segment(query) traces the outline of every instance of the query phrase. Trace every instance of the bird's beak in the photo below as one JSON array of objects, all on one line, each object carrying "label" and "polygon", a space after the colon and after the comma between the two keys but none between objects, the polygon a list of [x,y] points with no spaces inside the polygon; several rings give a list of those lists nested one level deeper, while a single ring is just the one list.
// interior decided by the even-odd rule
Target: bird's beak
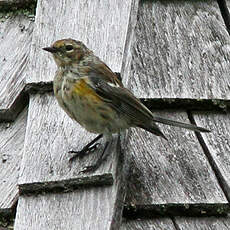
[{"label": "bird's beak", "polygon": [[59,52],[58,51],[58,49],[53,47],[47,47],[43,48],[43,50],[53,53]]}]

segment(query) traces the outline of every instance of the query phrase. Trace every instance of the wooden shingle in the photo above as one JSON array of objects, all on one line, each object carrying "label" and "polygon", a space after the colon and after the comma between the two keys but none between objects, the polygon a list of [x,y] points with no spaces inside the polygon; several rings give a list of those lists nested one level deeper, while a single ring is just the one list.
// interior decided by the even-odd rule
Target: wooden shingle
[{"label": "wooden shingle", "polygon": [[[141,2],[139,9],[137,25],[135,31],[135,35],[136,39],[134,43],[132,69],[130,86],[136,96],[147,98],[178,98],[182,99],[193,98],[229,99],[230,95],[229,86],[230,88],[229,68],[230,62],[229,43],[229,35],[224,24],[217,2],[213,0],[205,1],[178,1],[145,1]],[[145,89],[143,92],[143,85]]]},{"label": "wooden shingle", "polygon": [[15,122],[9,123],[1,123],[0,126],[0,169],[1,167],[0,174],[0,189],[1,193],[0,200],[0,216],[13,213],[13,209],[15,205],[18,198],[18,188],[17,186],[20,167],[21,160],[23,153],[24,140],[25,134],[27,114],[27,109],[25,109],[18,117]]},{"label": "wooden shingle", "polygon": [[229,229],[230,221],[229,217],[222,217],[215,218],[217,217],[202,218],[192,217],[188,218],[184,218],[176,217],[175,219],[176,227],[182,230],[187,230],[189,225],[189,229],[194,230],[201,230],[199,229],[210,230],[214,229],[217,230],[227,230]]},{"label": "wooden shingle", "polygon": [[[7,227],[2,222],[2,217],[10,215],[11,219],[16,209],[15,230],[60,229],[115,229],[153,229],[176,230],[191,229],[224,230],[229,228],[229,201],[230,197],[229,174],[229,102],[229,36],[218,3],[213,0],[189,1],[150,1],[62,0],[51,1],[45,0],[37,0],[36,21],[32,22],[29,17],[17,16],[12,11],[19,7],[22,2],[30,4],[30,0],[0,0],[0,9],[5,4],[9,14],[5,12],[0,15],[1,50],[0,57],[0,120],[16,120],[10,124],[0,123],[0,166],[1,195],[0,204],[0,227]],[[187,130],[158,124],[169,141],[160,138],[140,129],[133,128],[122,134],[120,140],[115,134],[108,159],[93,173],[80,173],[84,166],[93,164],[101,152],[104,142],[100,140],[101,146],[93,153],[70,163],[68,150],[79,150],[95,137],[69,118],[59,106],[52,92],[52,82],[56,67],[51,55],[41,49],[50,45],[57,39],[71,38],[82,41],[114,71],[120,73],[125,86],[150,107],[156,115],[173,120],[191,123],[210,129],[211,133],[196,133]],[[27,108],[17,117],[18,113],[28,104]],[[35,3],[31,0],[31,7]]]},{"label": "wooden shingle", "polygon": [[[69,163],[68,151],[72,149],[79,150],[94,137],[73,121],[64,113],[58,105],[52,93],[47,93],[43,95],[36,94],[30,96],[30,100],[24,154],[22,162],[19,183],[21,194],[17,211],[15,229],[41,229],[57,229],[57,225],[52,225],[52,218],[42,214],[37,218],[38,212],[47,213],[59,207],[63,207],[64,215],[73,217],[72,221],[66,218],[68,229],[72,229],[77,225],[81,229],[118,229],[121,223],[125,186],[126,165],[119,161],[124,155],[120,154],[125,146],[125,139],[124,134],[119,144],[119,139],[115,138],[111,150],[111,155],[108,159],[94,174],[79,174],[83,166],[93,163],[98,156],[96,152],[89,157]],[[40,86],[48,84],[53,80],[56,67],[51,57],[40,48],[49,45],[57,39],[69,37],[82,41],[91,49],[115,71],[120,72],[123,63],[124,51],[129,31],[130,13],[137,5],[131,0],[124,3],[117,1],[110,2],[104,1],[89,2],[85,1],[67,1],[59,0],[52,4],[48,1],[40,0],[38,5],[32,44],[31,60],[29,68],[32,74],[27,79],[27,85],[39,90]],[[36,197],[32,195],[42,191],[49,192],[63,192],[59,194],[49,194]],[[53,213],[57,221],[63,221],[63,213]],[[62,193],[79,187],[83,187],[78,191],[66,194]],[[75,210],[83,215],[78,220]],[[83,188],[90,186],[103,186],[98,188]],[[71,200],[72,207],[65,205]],[[27,219],[34,220],[28,224]],[[32,197],[24,194],[29,192]],[[34,206],[39,207],[36,212]],[[85,207],[89,207],[86,213]],[[97,224],[94,219],[98,219]]]},{"label": "wooden shingle", "polygon": [[194,113],[194,117],[195,121],[198,125],[204,125],[209,126],[212,131],[210,134],[204,136],[204,141],[203,143],[206,155],[215,170],[216,174],[225,193],[229,201],[230,198],[230,185],[229,181],[230,175],[230,159],[229,155],[230,149],[230,145],[229,141],[230,135],[230,129],[229,124],[230,120],[230,116],[229,112],[225,113],[216,113],[212,112],[206,113]]},{"label": "wooden shingle", "polygon": [[[143,98],[177,98],[210,98],[214,97],[222,99],[228,97],[228,87],[227,68],[229,64],[227,51],[223,48],[228,44],[228,36],[218,9],[218,5],[214,1],[198,2],[156,2],[142,1],[139,7],[137,24],[135,30],[135,40],[133,44],[130,78],[130,87],[136,96]],[[198,137],[192,132],[182,129],[160,125],[161,129],[168,139],[166,141],[140,130],[131,130],[128,150],[133,156],[130,168],[130,177],[128,181],[127,204],[126,214],[135,216],[156,215],[220,215],[228,211],[228,202],[213,168],[200,144],[211,134],[202,134]],[[166,111],[162,112],[152,111],[159,116],[190,123],[186,111],[191,108],[185,106],[184,110],[168,111],[166,107],[161,107]],[[208,123],[202,123],[201,126],[212,129]],[[211,6],[209,15],[207,15],[206,9]],[[212,36],[220,30],[217,36]],[[210,52],[216,53],[211,56]]]},{"label": "wooden shingle", "polygon": [[[132,130],[128,146],[128,150],[133,156],[130,166],[130,177],[128,181],[128,192],[126,198],[128,214],[133,208],[135,213],[141,213],[137,209],[143,210],[143,216],[148,216],[150,212],[160,215],[171,214],[172,212],[178,215],[202,215],[202,211],[207,215],[218,214],[218,210],[215,211],[215,204],[212,208],[210,205],[218,203],[225,211],[228,210],[228,202],[211,167],[197,138],[193,132],[187,130],[160,125],[161,129],[168,139],[168,141],[159,138],[140,130]],[[180,121],[189,122],[184,112],[171,111],[169,112],[154,112],[159,116],[170,118]]]},{"label": "wooden shingle", "polygon": [[176,230],[176,229],[173,222],[170,218],[154,218],[152,219],[143,219],[123,221],[123,226],[122,224],[121,230],[159,230]]},{"label": "wooden shingle", "polygon": [[28,103],[28,96],[23,92],[25,85],[24,81],[26,74],[26,69],[28,61],[27,57],[30,49],[30,42],[33,29],[33,23],[32,18],[30,18],[21,11],[14,12],[9,10],[8,13],[2,9],[9,9],[8,1],[0,1],[0,51],[0,93],[0,123],[0,150],[0,203],[0,228],[5,229],[12,228],[15,210],[19,194],[18,188],[17,186],[21,160],[23,151],[27,114],[27,109],[24,109]]},{"label": "wooden shingle", "polygon": [[0,58],[1,63],[0,74],[1,79],[0,84],[0,120],[13,121],[17,116],[28,103],[28,97],[23,92],[25,85],[26,69],[28,62],[28,56],[30,49],[31,40],[31,36],[33,29],[33,22],[29,18],[22,15],[16,16],[8,16],[1,12],[0,22],[1,26],[0,27],[0,51],[1,49]]}]

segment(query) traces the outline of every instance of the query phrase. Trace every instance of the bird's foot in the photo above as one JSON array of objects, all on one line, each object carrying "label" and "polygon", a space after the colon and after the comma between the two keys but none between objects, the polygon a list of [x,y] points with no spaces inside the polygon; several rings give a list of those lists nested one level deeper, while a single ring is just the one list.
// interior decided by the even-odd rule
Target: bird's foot
[{"label": "bird's foot", "polygon": [[79,172],[82,173],[93,172],[100,166],[96,164],[92,165],[86,166]]},{"label": "bird's foot", "polygon": [[71,154],[72,154],[72,155],[69,160],[70,162],[76,159],[77,158],[82,158],[87,155],[95,151],[100,145],[100,143],[95,143],[95,144],[89,147],[90,146],[85,146],[82,150],[78,151],[74,151],[72,150],[67,153]]},{"label": "bird's foot", "polygon": [[109,151],[106,155],[105,152],[106,148],[107,149],[109,142],[107,142],[103,151],[101,155],[97,160],[95,164],[87,166],[86,166],[79,172],[82,173],[93,172],[99,168],[102,163],[102,162],[106,160],[109,154]]}]

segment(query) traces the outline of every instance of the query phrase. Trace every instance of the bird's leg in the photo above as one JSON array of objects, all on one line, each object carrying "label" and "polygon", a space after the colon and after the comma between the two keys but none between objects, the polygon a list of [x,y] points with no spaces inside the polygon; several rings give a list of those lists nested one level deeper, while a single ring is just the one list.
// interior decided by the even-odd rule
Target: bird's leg
[{"label": "bird's leg", "polygon": [[95,151],[100,144],[98,143],[94,143],[96,142],[103,137],[103,134],[101,134],[99,135],[84,147],[82,150],[78,151],[70,151],[68,152],[74,155],[69,159],[69,161],[73,161],[75,158],[79,157],[81,158],[90,153]]},{"label": "bird's leg", "polygon": [[102,162],[105,161],[109,154],[109,151],[106,155],[105,153],[110,143],[111,145],[112,141],[111,140],[107,140],[105,144],[105,146],[101,155],[97,160],[95,164],[87,166],[84,167],[82,171],[79,172],[83,173],[88,172],[92,172],[99,168]]}]

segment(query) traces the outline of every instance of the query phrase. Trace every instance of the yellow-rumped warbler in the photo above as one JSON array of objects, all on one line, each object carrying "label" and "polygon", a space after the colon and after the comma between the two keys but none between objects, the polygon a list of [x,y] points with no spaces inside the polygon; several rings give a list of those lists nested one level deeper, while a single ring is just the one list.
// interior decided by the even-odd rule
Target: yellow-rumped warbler
[{"label": "yellow-rumped warbler", "polygon": [[114,72],[103,62],[88,49],[82,42],[71,39],[57,40],[51,47],[42,48],[45,50],[52,53],[58,68],[54,80],[54,92],[59,104],[69,116],[90,132],[100,134],[80,151],[75,153],[75,155],[72,159],[77,156],[82,156],[87,152],[94,150],[97,145],[96,143],[102,136],[106,136],[106,143],[103,152],[95,164],[91,166],[87,166],[82,172],[92,171],[97,169],[105,158],[105,151],[111,141],[112,135],[128,128],[133,127],[139,127],[144,129],[149,132],[162,137],[166,139],[164,135],[155,123],[157,122],[169,125],[181,127],[200,132],[209,132],[209,130],[194,125],[170,120],[154,116],[152,112],[146,107],[127,89],[123,85]]}]

